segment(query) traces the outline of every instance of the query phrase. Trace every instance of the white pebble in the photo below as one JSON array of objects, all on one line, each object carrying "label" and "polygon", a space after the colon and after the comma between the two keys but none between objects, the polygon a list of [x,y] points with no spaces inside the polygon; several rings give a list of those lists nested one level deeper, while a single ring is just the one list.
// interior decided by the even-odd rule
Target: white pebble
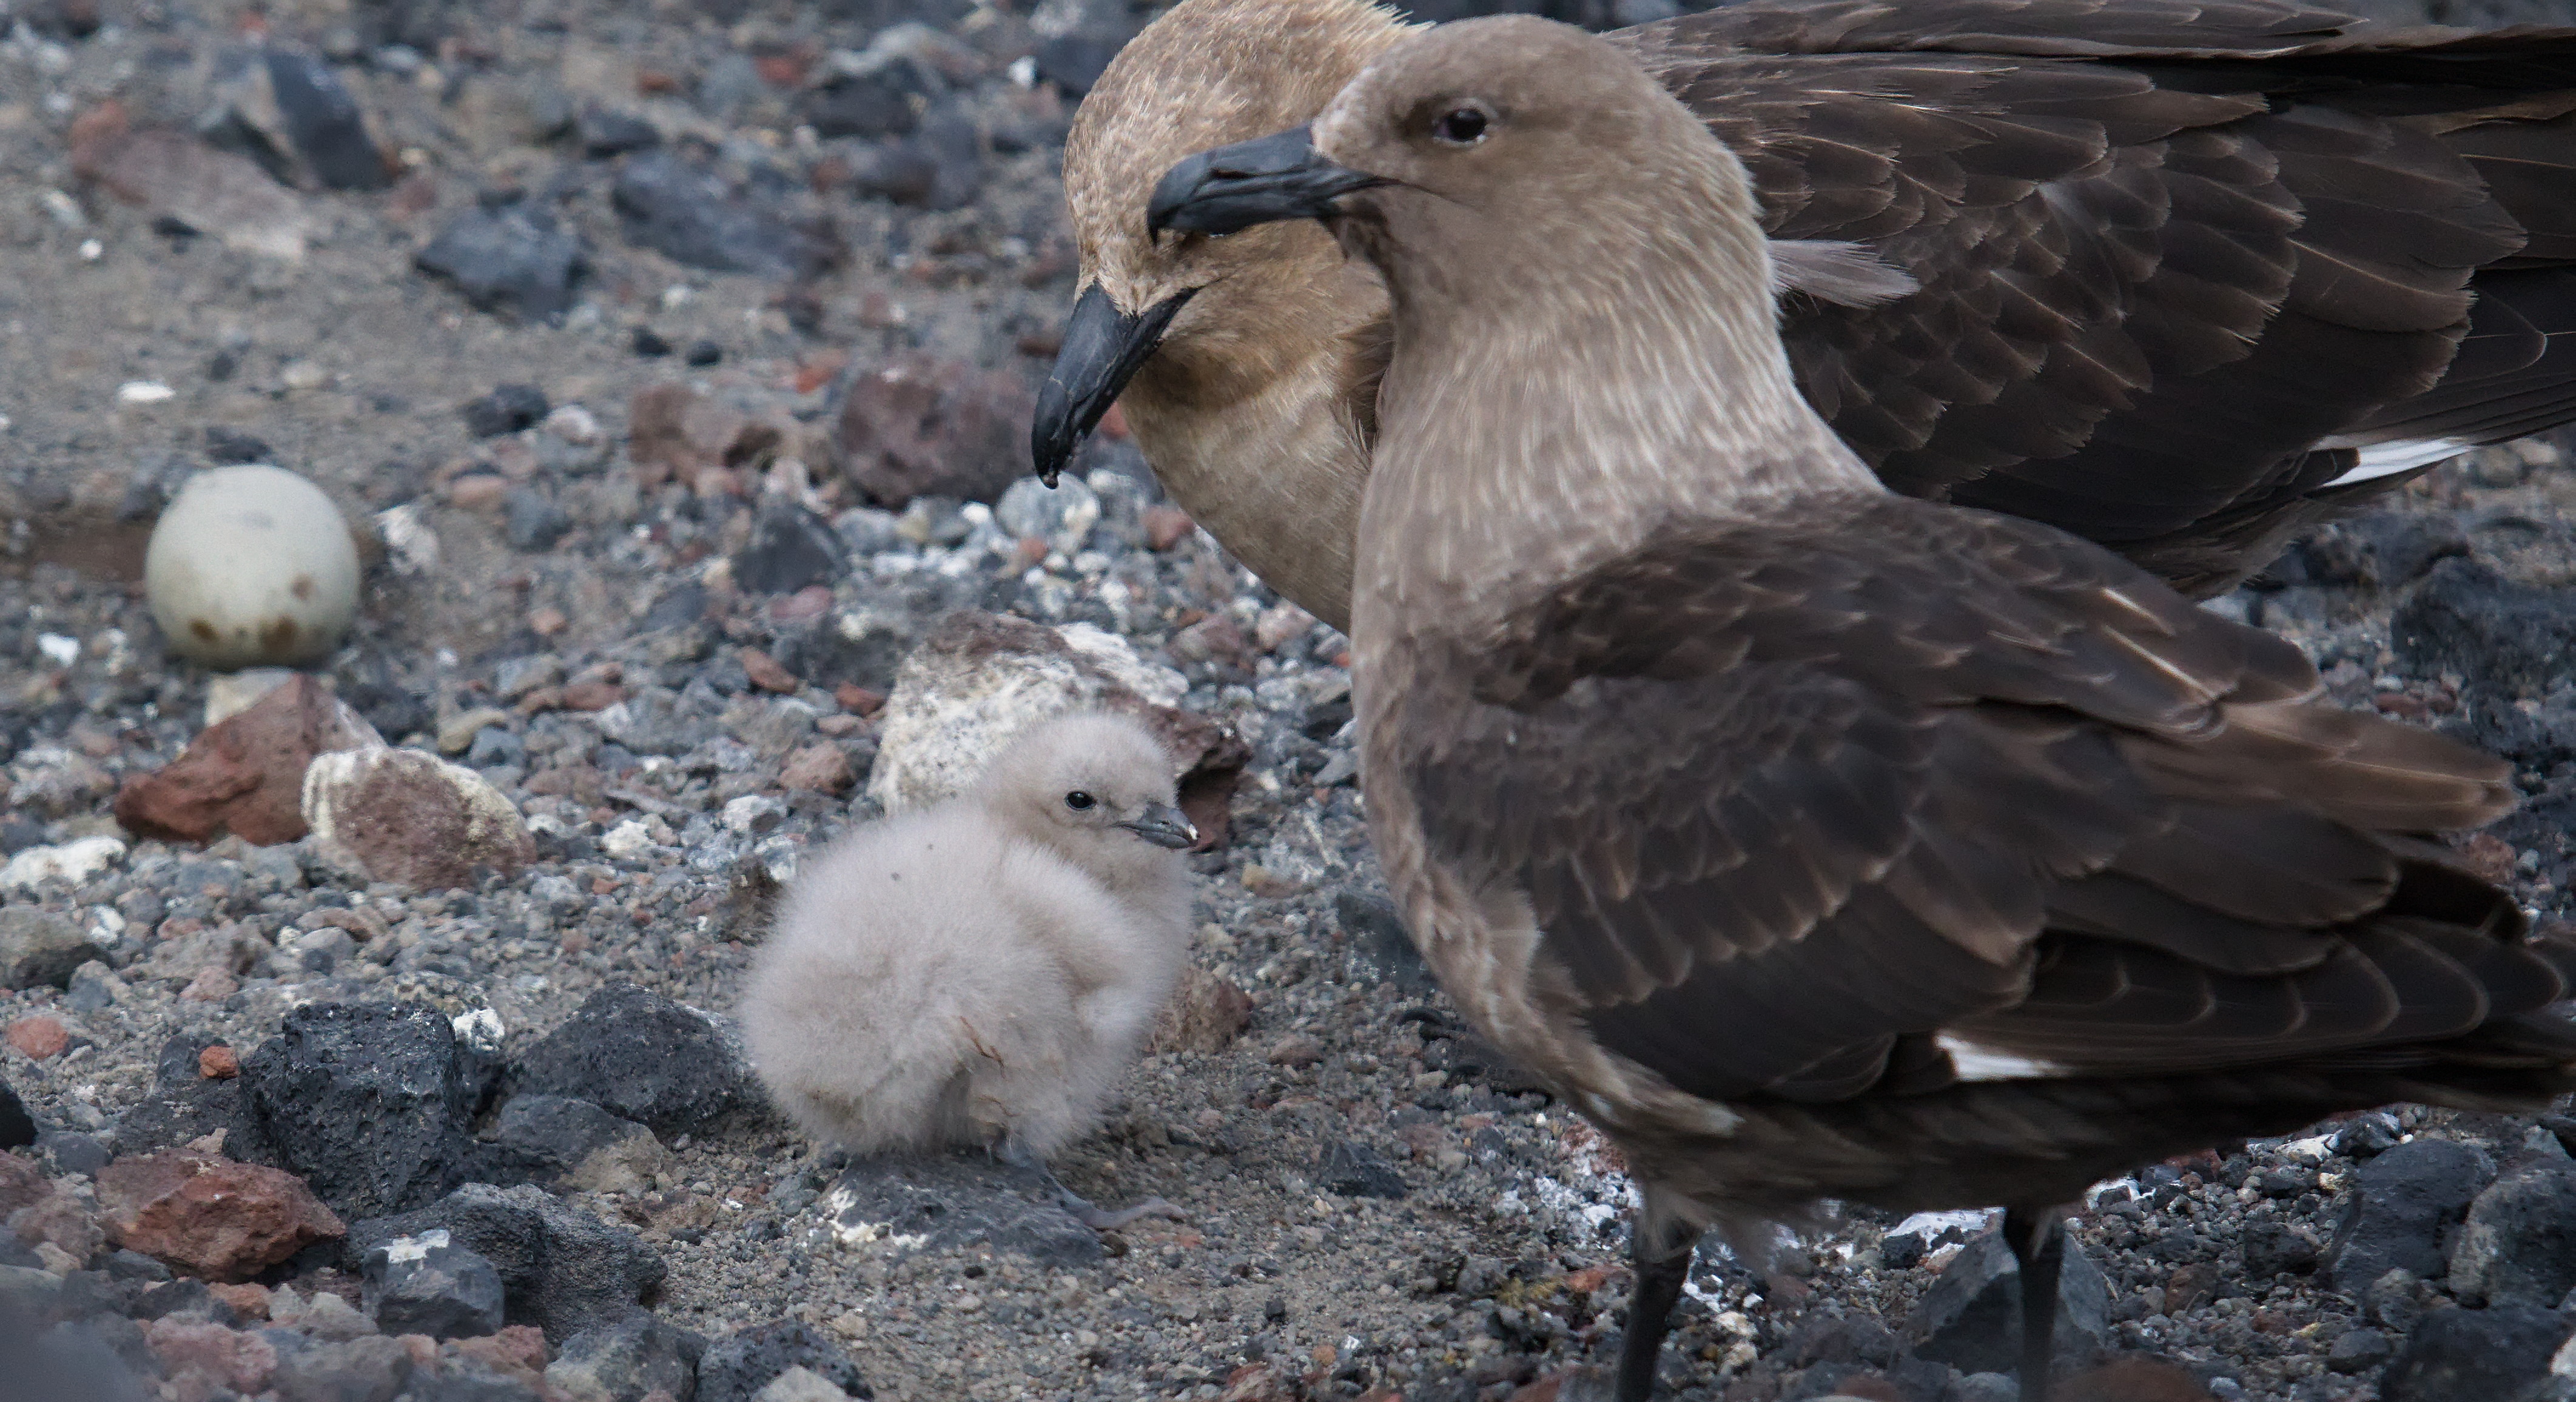
[{"label": "white pebble", "polygon": [[0,889],[31,888],[51,880],[76,885],[124,855],[127,844],[113,837],[93,836],[56,846],[36,846],[19,851],[0,871]]},{"label": "white pebble", "polygon": [[39,636],[38,643],[39,650],[48,660],[61,667],[68,668],[76,664],[82,651],[78,639],[64,635],[47,633]]},{"label": "white pebble", "polygon": [[359,564],[345,521],[328,497],[306,479],[273,466],[247,465],[214,469],[191,477],[157,524],[147,549],[145,580],[151,608],[174,652],[219,668],[307,661],[335,647],[356,613]]},{"label": "white pebble", "polygon": [[152,381],[129,381],[119,386],[116,396],[120,403],[134,405],[145,405],[161,403],[174,397],[175,391],[168,385]]}]

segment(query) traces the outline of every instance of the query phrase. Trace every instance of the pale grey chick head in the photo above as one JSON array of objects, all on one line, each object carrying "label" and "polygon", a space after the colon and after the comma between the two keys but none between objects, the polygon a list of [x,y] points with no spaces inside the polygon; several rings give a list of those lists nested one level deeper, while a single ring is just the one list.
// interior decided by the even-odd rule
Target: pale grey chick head
[{"label": "pale grey chick head", "polygon": [[1173,758],[1163,744],[1139,720],[1098,712],[1077,712],[1053,718],[1028,728],[992,761],[974,792],[1011,831],[1057,851],[1087,870],[1105,874],[1154,862],[1197,842],[1197,832],[1177,807]]}]

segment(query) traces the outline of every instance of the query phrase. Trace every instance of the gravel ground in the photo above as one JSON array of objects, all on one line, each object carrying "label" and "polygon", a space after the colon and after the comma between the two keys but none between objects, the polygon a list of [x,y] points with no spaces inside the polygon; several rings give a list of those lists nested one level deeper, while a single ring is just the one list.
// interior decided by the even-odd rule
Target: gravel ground
[{"label": "gravel ground", "polygon": [[[44,0],[0,22],[0,733],[11,906],[60,914],[94,946],[69,979],[0,992],[0,1070],[43,1132],[29,1154],[84,1203],[104,1159],[177,1143],[147,1104],[166,1045],[258,1048],[305,1006],[401,1000],[497,1020],[512,1067],[604,986],[631,983],[700,1009],[728,1010],[760,930],[761,891],[808,847],[869,816],[876,711],[905,649],[952,607],[1100,627],[1187,681],[1182,708],[1224,722],[1251,747],[1223,848],[1203,855],[1191,1032],[1145,1060],[1104,1129],[1058,1163],[1071,1186],[1106,1203],[1162,1195],[1188,1217],[1036,1254],[876,1228],[865,1203],[902,1171],[840,1162],[757,1107],[667,1130],[643,1173],[570,1202],[635,1234],[668,1265],[657,1313],[711,1339],[784,1318],[817,1326],[881,1398],[1502,1398],[1616,1345],[1627,1185],[1597,1137],[1467,1036],[1385,917],[1350,778],[1343,646],[1173,519],[1126,444],[1088,449],[1096,526],[1022,490],[993,509],[956,500],[1009,482],[980,423],[1012,434],[1072,287],[1055,172],[1072,89],[1141,17],[1115,5],[597,5],[108,3]],[[2565,1175],[2574,1121],[2399,1112],[2153,1169],[2096,1193],[2074,1235],[2100,1272],[2092,1347],[2181,1365],[2191,1388],[2107,1396],[2471,1399],[2425,1369],[2511,1353],[2494,1332],[2533,1308],[2563,1340],[2576,1253],[2514,1244],[2576,1242],[2576,1196],[2503,1190]],[[435,893],[348,877],[313,847],[137,840],[109,812],[119,782],[176,759],[228,683],[166,656],[137,579],[150,520],[191,470],[243,459],[276,462],[321,483],[367,537],[363,611],[353,642],[315,669],[390,741],[445,750],[509,798],[535,830],[537,859],[516,875]],[[2514,755],[2531,805],[2471,850],[2543,915],[2566,908],[2576,723],[2564,667],[2576,581],[2576,484],[2558,447],[2535,441],[2483,453],[2295,551],[2266,581],[2214,605],[2290,634],[2320,662],[2339,701],[2454,729]],[[1973,1222],[1832,1218],[1759,1276],[1708,1248],[1668,1359],[1678,1397],[2003,1399],[2010,1384],[1971,1376],[1992,1328],[1963,1311]],[[898,513],[842,420],[891,364],[952,396],[903,425],[950,474]],[[337,76],[388,161],[351,175],[295,136],[259,41]],[[507,223],[522,253],[576,249],[481,304],[421,256],[476,221]],[[221,197],[175,190],[133,132],[235,153]],[[971,1158],[918,1171],[961,1214],[1009,1197],[1015,1180]],[[676,450],[657,426],[679,384],[730,416],[715,437]],[[307,1290],[349,1284],[308,1252],[259,1277]],[[118,843],[91,871],[45,878],[37,865],[94,837]],[[544,407],[489,423],[506,385],[535,386]],[[2473,1146],[2429,1167],[2401,1140]],[[656,205],[671,162],[704,185]],[[1249,995],[1249,1025],[1227,1037],[1229,993]]]}]

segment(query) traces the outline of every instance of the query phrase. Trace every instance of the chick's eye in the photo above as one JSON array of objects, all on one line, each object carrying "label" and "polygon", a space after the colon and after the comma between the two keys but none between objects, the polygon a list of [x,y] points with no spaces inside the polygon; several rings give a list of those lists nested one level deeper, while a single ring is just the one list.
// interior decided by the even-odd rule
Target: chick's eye
[{"label": "chick's eye", "polygon": [[1094,796],[1085,791],[1071,791],[1064,796],[1064,803],[1070,809],[1078,812],[1092,809],[1096,803]]},{"label": "chick's eye", "polygon": [[1433,132],[1436,138],[1446,143],[1461,146],[1473,145],[1482,139],[1486,133],[1489,122],[1487,114],[1473,107],[1462,107],[1443,114],[1434,123]]}]

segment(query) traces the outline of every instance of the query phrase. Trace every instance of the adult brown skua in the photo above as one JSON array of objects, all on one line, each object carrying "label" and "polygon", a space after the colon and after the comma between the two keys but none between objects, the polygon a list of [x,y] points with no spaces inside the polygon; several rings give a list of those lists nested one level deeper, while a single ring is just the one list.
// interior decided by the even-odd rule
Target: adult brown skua
[{"label": "adult brown skua", "polygon": [[[1752,175],[1785,287],[1782,330],[1800,388],[1858,456],[1897,491],[2040,519],[2105,543],[2196,597],[2224,591],[2268,562],[2288,537],[2463,450],[2576,418],[2576,31],[2395,30],[2289,0],[1748,0],[1608,36],[1740,154]],[[1179,158],[1302,123],[1409,27],[1365,0],[1183,0],[1123,50],[1077,113],[1064,168],[1082,283],[1034,429],[1036,463],[1052,475],[1113,398],[1173,498],[1261,577],[1327,621],[1345,627],[1353,540],[1386,347],[1384,291],[1313,228],[1266,226],[1229,239],[1149,233],[1148,192]]]},{"label": "adult brown skua", "polygon": [[1695,1235],[1715,1223],[1748,1251],[1820,1197],[1907,1211],[2000,1203],[2023,1283],[2024,1397],[2046,1398],[2061,1205],[2095,1181],[2161,1157],[2391,1100],[2532,1108],[2576,1084],[2576,1025],[2546,1011],[2576,984],[2576,946],[2532,936],[2511,896],[2465,871],[2433,833],[2479,825],[2510,808],[2507,766],[2429,733],[2325,704],[2312,666],[2287,642],[2210,614],[2112,552],[2044,524],[1892,493],[1801,394],[1776,326],[1761,209],[1742,163],[1613,44],[1537,19],[1446,25],[1390,48],[1302,132],[1215,154],[1162,209],[1175,220],[1321,219],[1391,287],[1394,337],[1361,527],[1352,641],[1371,833],[1410,930],[1467,1016],[1619,1144],[1642,1190],[1633,1312],[1615,1378],[1622,1402],[1643,1402]]},{"label": "adult brown skua", "polygon": [[1171,1209],[1159,1200],[1105,1213],[1056,1183],[1045,1159],[1093,1126],[1187,962],[1191,884],[1181,853],[1197,836],[1175,805],[1171,756],[1132,718],[1078,712],[1035,725],[1003,751],[966,793],[853,831],[817,857],[789,890],[752,971],[740,1013],[760,1077],[778,1106],[818,1139],[866,1154],[965,1144],[1042,1172],[1071,1212],[1099,1228]]}]

